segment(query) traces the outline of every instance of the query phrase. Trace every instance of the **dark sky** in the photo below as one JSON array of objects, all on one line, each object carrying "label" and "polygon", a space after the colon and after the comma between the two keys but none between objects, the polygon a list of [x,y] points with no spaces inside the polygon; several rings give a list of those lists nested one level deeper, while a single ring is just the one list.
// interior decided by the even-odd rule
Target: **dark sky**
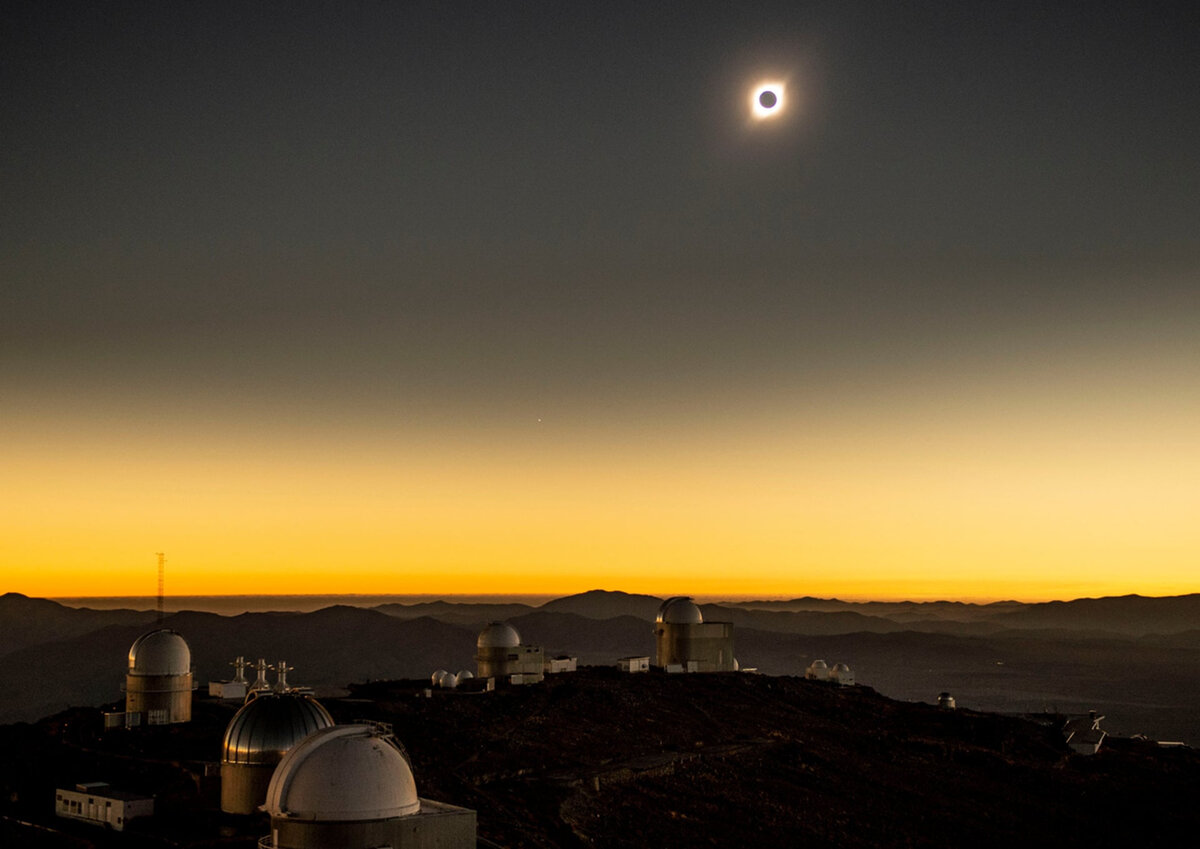
[{"label": "dark sky", "polygon": [[[16,443],[48,421],[154,430],[165,415],[208,421],[216,442],[300,419],[351,419],[345,439],[405,426],[419,433],[452,423],[482,432],[542,416],[602,432],[639,420],[685,431],[691,422],[835,410],[856,422],[939,415],[929,397],[984,396],[999,409],[1023,409],[1022,375],[1041,380],[1038,398],[1078,390],[1159,416],[1195,402],[1200,311],[1200,13],[1194,3],[749,3],[5,3],[0,14],[0,281],[0,388]],[[788,112],[772,123],[752,124],[745,103],[752,84],[766,78],[787,80]],[[1167,382],[1150,396],[1124,394],[1147,374]]]}]

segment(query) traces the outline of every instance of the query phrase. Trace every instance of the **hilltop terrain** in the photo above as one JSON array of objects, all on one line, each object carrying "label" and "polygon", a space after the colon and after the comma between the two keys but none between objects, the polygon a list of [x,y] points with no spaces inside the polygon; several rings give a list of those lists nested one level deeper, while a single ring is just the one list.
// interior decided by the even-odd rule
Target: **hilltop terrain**
[{"label": "hilltop terrain", "polygon": [[[384,681],[356,686],[348,698],[323,701],[340,723],[365,719],[389,722],[410,755],[421,795],[475,809],[483,846],[534,849],[717,847],[1109,847],[1189,845],[1200,825],[1200,753],[1189,749],[1162,749],[1147,741],[1115,740],[1094,756],[1071,755],[1053,718],[1037,721],[892,701],[867,688],[758,675],[623,675],[611,669],[590,668],[549,678],[542,684],[481,694],[441,690],[423,699],[424,681]],[[66,835],[44,835],[45,846],[73,845],[250,849],[267,828],[263,818],[224,817],[216,813],[216,785],[203,764],[218,760],[221,734],[235,707],[200,699],[191,725],[97,735],[98,711],[81,708],[31,726],[0,727],[0,812],[16,820],[46,821],[53,784],[102,777],[157,795],[164,815],[119,838],[79,825],[48,822]]]},{"label": "hilltop terrain", "polygon": [[[1144,734],[1160,740],[1200,741],[1200,595],[1169,598],[1126,597],[1045,604],[862,603],[809,599],[702,606],[707,619],[734,621],[736,653],[742,664],[772,675],[797,675],[815,658],[851,664],[860,682],[897,699],[929,701],[949,689],[965,707],[1006,712],[1099,710],[1108,716],[1108,730],[1125,735]],[[380,679],[424,678],[435,669],[474,668],[474,638],[487,621],[504,618],[516,626],[525,641],[543,646],[548,655],[572,654],[583,664],[610,665],[623,655],[653,655],[652,620],[660,599],[617,592],[592,591],[540,605],[429,602],[411,605],[385,604],[373,609],[339,606],[306,613],[249,613],[233,616],[184,611],[168,616],[164,624],[183,633],[190,644],[198,685],[230,677],[232,658],[285,660],[298,669],[293,679],[327,693],[339,692],[349,683]],[[0,598],[0,632],[19,636],[0,648],[0,722],[30,721],[73,705],[94,705],[118,700],[128,646],[155,618],[147,611],[87,611],[11,594]]]}]

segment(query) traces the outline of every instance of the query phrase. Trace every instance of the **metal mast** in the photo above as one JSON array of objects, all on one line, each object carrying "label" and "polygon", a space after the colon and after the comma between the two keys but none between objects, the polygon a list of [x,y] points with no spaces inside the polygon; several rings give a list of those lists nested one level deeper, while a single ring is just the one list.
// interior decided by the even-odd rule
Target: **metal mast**
[{"label": "metal mast", "polygon": [[164,620],[164,586],[165,554],[162,552],[156,553],[157,559],[158,578],[157,591],[157,619],[160,624]]}]

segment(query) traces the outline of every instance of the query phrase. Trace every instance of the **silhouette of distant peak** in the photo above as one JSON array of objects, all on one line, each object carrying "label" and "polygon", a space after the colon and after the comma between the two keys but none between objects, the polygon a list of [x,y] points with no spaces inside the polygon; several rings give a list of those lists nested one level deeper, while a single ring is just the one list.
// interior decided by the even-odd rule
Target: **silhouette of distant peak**
[{"label": "silhouette of distant peak", "polygon": [[652,620],[663,600],[655,596],[627,593],[620,591],[613,591],[596,589],[546,602],[539,609],[544,611],[574,614],[593,619],[607,619],[622,616],[633,616],[639,618]]}]

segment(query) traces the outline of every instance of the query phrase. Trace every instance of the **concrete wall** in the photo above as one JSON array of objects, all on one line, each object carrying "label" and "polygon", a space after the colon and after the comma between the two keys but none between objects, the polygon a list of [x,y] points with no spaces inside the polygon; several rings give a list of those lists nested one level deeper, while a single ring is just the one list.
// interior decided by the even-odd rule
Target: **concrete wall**
[{"label": "concrete wall", "polygon": [[716,622],[696,623],[657,623],[655,631],[656,641],[656,665],[663,668],[677,664],[689,671],[709,672],[734,671],[733,623]]},{"label": "concrete wall", "polygon": [[387,845],[395,849],[476,849],[476,814],[472,810],[422,799],[419,813],[393,819],[362,822],[330,822],[324,823],[272,818],[272,836],[278,849],[370,849]]},{"label": "concrete wall", "polygon": [[257,812],[259,806],[265,802],[269,784],[277,764],[244,764],[222,763],[220,768],[221,782],[221,811],[233,814],[252,814]]}]

